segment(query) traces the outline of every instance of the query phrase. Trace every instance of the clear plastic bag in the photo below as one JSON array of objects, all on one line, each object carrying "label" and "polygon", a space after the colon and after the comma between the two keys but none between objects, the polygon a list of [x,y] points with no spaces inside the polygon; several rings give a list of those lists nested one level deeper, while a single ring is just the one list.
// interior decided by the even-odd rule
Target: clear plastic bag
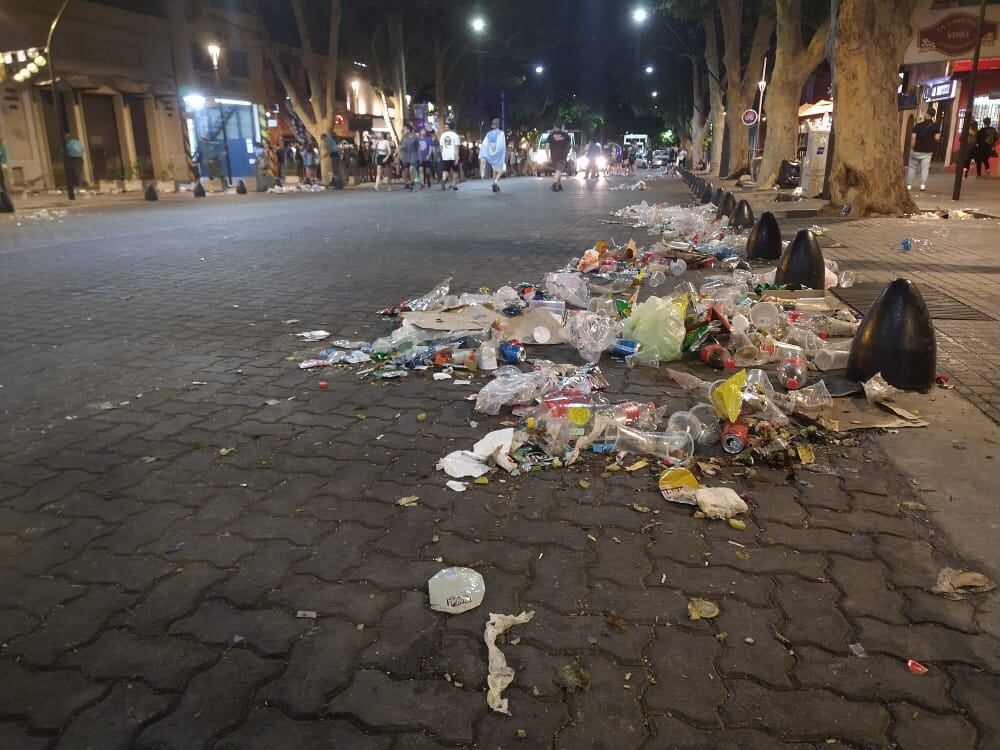
[{"label": "clear plastic bag", "polygon": [[831,404],[833,399],[824,382],[820,380],[810,387],[801,389],[787,394],[795,407],[810,409],[819,409]]},{"label": "clear plastic bag", "polygon": [[588,307],[590,296],[589,286],[586,279],[581,274],[564,271],[545,274],[545,288],[549,293],[573,306],[584,309]]},{"label": "clear plastic bag", "polygon": [[452,277],[448,277],[426,294],[418,298],[412,300],[405,304],[411,311],[431,311],[438,310],[443,308],[443,302],[449,293]]},{"label": "clear plastic bag", "polygon": [[490,415],[497,415],[503,406],[530,403],[556,389],[558,380],[556,373],[552,369],[541,370],[514,374],[504,377],[497,377],[482,388],[477,396],[475,410]]},{"label": "clear plastic bag", "polygon": [[624,323],[623,337],[641,342],[642,348],[636,358],[637,362],[641,364],[654,358],[662,362],[678,360],[682,355],[682,346],[685,333],[684,314],[686,303],[682,298],[665,298],[651,296],[635,307]]},{"label": "clear plastic bag", "polygon": [[565,330],[570,343],[580,354],[582,358],[588,362],[598,362],[603,352],[617,339],[621,329],[621,324],[613,320],[608,315],[586,311],[580,311],[569,316],[565,325]]}]

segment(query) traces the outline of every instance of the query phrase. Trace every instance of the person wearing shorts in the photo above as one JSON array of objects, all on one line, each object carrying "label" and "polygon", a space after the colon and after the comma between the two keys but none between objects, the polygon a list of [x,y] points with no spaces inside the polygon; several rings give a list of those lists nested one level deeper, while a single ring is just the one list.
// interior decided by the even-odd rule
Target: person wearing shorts
[{"label": "person wearing shorts", "polygon": [[[380,185],[385,175],[387,183],[391,178],[391,166],[389,162],[391,154],[391,146],[384,133],[380,133],[373,151],[376,170],[375,184],[374,188],[376,192],[380,190]],[[391,187],[387,186],[387,190],[391,191]]]},{"label": "person wearing shorts", "polygon": [[421,189],[429,188],[431,184],[431,176],[433,172],[433,136],[428,132],[427,128],[421,128],[418,141],[419,153],[419,176]]},{"label": "person wearing shorts", "polygon": [[567,161],[571,145],[571,137],[563,128],[561,123],[556,123],[549,133],[547,143],[549,154],[549,158],[554,170],[554,181],[552,185],[552,192],[562,191],[562,175],[567,169]]},{"label": "person wearing shorts", "polygon": [[419,171],[419,139],[413,132],[412,126],[408,123],[403,125],[403,135],[401,140],[400,153],[403,180],[405,189],[413,191],[415,179],[418,179]]},{"label": "person wearing shorts", "polygon": [[460,163],[459,158],[460,138],[453,130],[454,118],[450,115],[446,121],[446,130],[441,134],[439,139],[441,160],[441,189],[445,190],[449,187],[454,191],[458,190],[457,183],[459,175]]},{"label": "person wearing shorts", "polygon": [[636,148],[634,145],[629,147],[628,158],[628,172],[631,176],[636,174],[636,165],[638,153]]}]

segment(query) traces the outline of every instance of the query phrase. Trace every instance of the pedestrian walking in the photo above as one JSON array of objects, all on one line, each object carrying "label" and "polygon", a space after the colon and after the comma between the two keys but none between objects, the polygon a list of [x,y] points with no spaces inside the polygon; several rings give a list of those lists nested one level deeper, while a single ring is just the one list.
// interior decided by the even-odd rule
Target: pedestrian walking
[{"label": "pedestrian walking", "polygon": [[600,175],[599,164],[599,158],[602,154],[601,146],[591,138],[588,143],[585,152],[586,162],[585,179],[598,179]]},{"label": "pedestrian walking", "polygon": [[427,128],[423,126],[420,130],[418,143],[420,168],[419,173],[420,184],[421,190],[430,187],[431,183],[432,160],[433,154],[433,138],[428,132]]},{"label": "pedestrian walking", "polygon": [[6,171],[9,159],[9,154],[2,137],[0,137],[0,193],[7,194],[6,175]]},{"label": "pedestrian walking", "polygon": [[[380,185],[384,176],[391,175],[389,161],[391,154],[391,147],[389,142],[384,133],[379,133],[378,139],[375,145],[374,150],[376,173],[374,189],[377,193],[380,189]],[[387,176],[385,181],[390,182],[392,177]],[[391,186],[387,186],[387,190],[391,192]]]},{"label": "pedestrian walking", "polygon": [[937,143],[940,139],[940,131],[935,119],[936,114],[934,108],[930,107],[924,112],[924,119],[915,125],[911,133],[910,153],[907,174],[907,189],[912,191],[913,181],[918,165],[920,169],[920,191],[925,191],[931,158]]},{"label": "pedestrian walking", "polygon": [[976,151],[977,177],[981,175],[981,168],[985,166],[986,176],[988,179],[990,175],[990,158],[997,156],[996,148],[997,136],[997,131],[991,124],[991,119],[988,117],[983,117],[983,127],[979,129],[976,138]]},{"label": "pedestrian walking", "polygon": [[966,152],[963,168],[963,179],[967,179],[972,162],[976,160],[977,152],[977,137],[979,128],[976,120],[971,120],[969,126],[967,137],[965,142]]},{"label": "pedestrian walking", "polygon": [[341,172],[341,150],[336,140],[335,134],[332,132],[323,134],[323,138],[325,146],[331,159],[331,172],[329,184],[336,189],[342,189],[344,185],[344,181]]},{"label": "pedestrian walking", "polygon": [[480,157],[491,166],[493,174],[492,192],[496,193],[501,191],[499,182],[504,172],[506,164],[506,140],[504,132],[500,127],[500,122],[499,118],[494,118],[491,123],[492,127],[487,133],[483,141],[480,152]]},{"label": "pedestrian walking", "polygon": [[83,185],[84,148],[82,143],[67,132],[65,135],[65,149],[69,162],[70,174],[66,176],[69,183],[75,188]]},{"label": "pedestrian walking", "polygon": [[554,172],[554,181],[551,188],[553,192],[563,191],[561,182],[563,173],[567,170],[567,160],[571,146],[571,137],[563,128],[562,123],[557,122],[549,133],[547,141],[547,146],[550,162],[553,166]]},{"label": "pedestrian walking", "polygon": [[454,116],[449,116],[446,120],[446,130],[440,135],[440,153],[442,169],[442,177],[441,186],[443,191],[449,187],[454,191],[458,190],[457,184],[460,168],[460,156],[459,152],[460,138],[452,129],[454,125]]},{"label": "pedestrian walking", "polygon": [[407,190],[413,191],[415,182],[419,179],[419,138],[413,131],[412,124],[406,123],[403,127],[403,135],[401,141],[401,156],[402,176],[404,185]]}]

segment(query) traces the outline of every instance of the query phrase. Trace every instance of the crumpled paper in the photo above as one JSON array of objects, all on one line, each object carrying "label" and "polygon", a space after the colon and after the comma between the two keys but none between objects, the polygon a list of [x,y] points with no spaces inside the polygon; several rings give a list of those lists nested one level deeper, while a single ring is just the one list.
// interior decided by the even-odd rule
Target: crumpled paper
[{"label": "crumpled paper", "polygon": [[965,598],[964,594],[973,593],[983,593],[995,589],[996,585],[986,576],[977,572],[946,567],[940,570],[935,586],[930,590],[934,593],[952,600],[960,600]]},{"label": "crumpled paper", "polygon": [[515,428],[506,428],[490,432],[475,444],[472,451],[454,451],[443,458],[436,464],[436,469],[445,471],[449,476],[456,478],[483,476],[491,469],[487,462],[491,460],[497,465],[510,471],[517,465],[509,457]]},{"label": "crumpled paper", "polygon": [[720,488],[701,488],[695,491],[695,499],[699,508],[708,518],[717,519],[728,519],[740,513],[747,513],[749,508],[740,496],[730,488],[718,487]]},{"label": "crumpled paper", "polygon": [[533,618],[535,611],[530,611],[515,615],[510,615],[490,613],[489,618],[484,630],[484,640],[488,651],[487,702],[492,710],[509,715],[508,700],[501,697],[502,691],[513,681],[515,674],[514,670],[508,665],[504,654],[496,647],[496,638],[514,626],[527,623]]}]

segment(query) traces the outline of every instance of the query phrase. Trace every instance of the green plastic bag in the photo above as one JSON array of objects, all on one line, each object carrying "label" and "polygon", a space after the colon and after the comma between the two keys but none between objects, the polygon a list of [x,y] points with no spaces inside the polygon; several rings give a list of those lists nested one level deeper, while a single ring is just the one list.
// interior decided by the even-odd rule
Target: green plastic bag
[{"label": "green plastic bag", "polygon": [[688,299],[683,296],[667,298],[651,296],[634,308],[631,315],[624,321],[623,338],[636,340],[641,343],[641,348],[635,359],[638,364],[646,365],[681,359],[683,338],[685,334],[684,317]]}]

